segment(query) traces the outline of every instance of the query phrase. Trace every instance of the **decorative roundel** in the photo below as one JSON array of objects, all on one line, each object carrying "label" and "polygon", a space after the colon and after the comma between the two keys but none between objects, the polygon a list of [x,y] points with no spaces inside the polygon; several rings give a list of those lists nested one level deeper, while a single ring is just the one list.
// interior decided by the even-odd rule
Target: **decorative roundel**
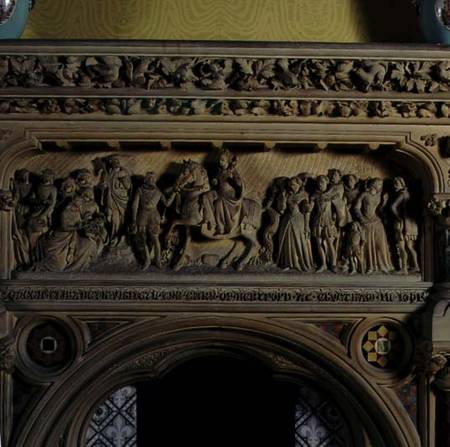
[{"label": "decorative roundel", "polygon": [[73,358],[73,342],[66,328],[54,321],[44,321],[32,328],[27,337],[26,342],[26,354],[31,361],[40,367],[50,371],[59,370],[68,364]]},{"label": "decorative roundel", "polygon": [[397,369],[403,362],[403,356],[405,347],[403,338],[396,327],[390,324],[379,324],[367,331],[362,340],[362,351],[364,357],[369,364],[377,368],[384,369]]},{"label": "decorative roundel", "polygon": [[11,17],[14,13],[17,5],[17,0],[4,0],[0,2],[0,24],[3,24],[7,22]]},{"label": "decorative roundel", "polygon": [[450,29],[450,2],[447,0],[435,0],[435,13],[439,21],[442,25],[448,29]]},{"label": "decorative roundel", "polygon": [[367,319],[358,324],[354,329],[349,340],[349,348],[352,358],[369,374],[376,378],[381,383],[389,384],[394,383],[411,372],[411,362],[414,345],[414,339],[408,328],[403,322],[390,318],[378,319]]}]

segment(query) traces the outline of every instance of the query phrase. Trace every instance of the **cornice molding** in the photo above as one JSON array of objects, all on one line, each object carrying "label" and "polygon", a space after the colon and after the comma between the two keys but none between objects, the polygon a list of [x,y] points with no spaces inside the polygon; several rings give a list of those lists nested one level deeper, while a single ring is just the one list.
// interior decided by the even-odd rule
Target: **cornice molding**
[{"label": "cornice molding", "polygon": [[447,94],[450,88],[450,56],[438,47],[342,45],[295,45],[211,44],[195,42],[102,43],[90,42],[57,44],[30,42],[0,44],[0,113],[8,114],[74,115],[78,114],[135,115],[257,116],[343,118],[449,118],[450,102]]}]

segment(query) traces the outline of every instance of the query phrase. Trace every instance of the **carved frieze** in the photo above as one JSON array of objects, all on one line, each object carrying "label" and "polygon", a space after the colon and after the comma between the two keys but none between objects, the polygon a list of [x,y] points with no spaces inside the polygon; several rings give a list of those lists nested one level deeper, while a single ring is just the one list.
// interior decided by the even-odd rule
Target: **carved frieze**
[{"label": "carved frieze", "polygon": [[[450,62],[440,52],[434,59],[428,55],[413,59],[401,51],[395,60],[387,50],[382,56],[367,51],[367,55],[354,57],[350,50],[335,56],[309,57],[310,51],[301,48],[294,51],[290,47],[268,50],[262,56],[248,48],[216,48],[217,53],[206,51],[210,56],[196,56],[191,47],[178,44],[177,48],[150,46],[138,54],[120,54],[114,49],[109,54],[89,54],[89,49],[68,47],[59,54],[47,48],[36,54],[18,54],[9,47],[0,56],[0,113],[83,115],[101,114],[110,115],[237,116],[258,116],[344,118],[449,118],[450,104],[446,97],[450,84]],[[235,56],[231,53],[242,54],[243,49],[249,56]],[[117,91],[120,96],[111,98],[111,91]],[[281,56],[287,49],[291,56]]]},{"label": "carved frieze", "polygon": [[237,164],[237,157],[227,149],[222,149],[208,166],[190,159],[183,162],[170,182],[161,182],[152,170],[141,176],[134,175],[117,154],[92,160],[92,169],[76,169],[67,177],[57,179],[53,171],[47,167],[39,173],[18,169],[11,181],[11,189],[0,191],[0,208],[11,217],[11,237],[14,247],[15,260],[19,271],[46,272],[72,272],[89,271],[110,273],[153,269],[176,270],[194,268],[206,271],[216,268],[262,272],[286,270],[307,273],[333,272],[337,274],[420,273],[417,249],[419,227],[411,193],[403,176],[390,179],[362,178],[333,169],[322,175],[302,173],[289,177],[275,177],[267,186],[263,200],[249,196]]},{"label": "carved frieze", "polygon": [[0,98],[0,114],[34,114],[93,115],[97,114],[129,116],[138,115],[155,116],[192,116],[265,117],[291,117],[306,118],[310,117],[325,118],[373,118],[386,119],[390,118],[413,119],[445,119],[450,117],[450,102],[444,100],[426,101],[410,101],[361,99],[357,100],[317,99],[274,99],[266,98],[260,99],[202,98],[190,99],[181,97],[165,98],[152,97],[148,98],[137,97],[131,98],[94,98],[82,97],[60,98],[55,97],[43,98],[4,98]]},{"label": "carved frieze", "polygon": [[5,55],[0,57],[0,88],[70,87],[93,88],[139,88],[149,90],[173,89],[232,90],[238,91],[267,90],[299,91],[303,90],[342,91],[356,90],[362,92],[378,91],[423,93],[448,92],[450,84],[450,62],[445,60],[391,60],[312,58],[300,58],[214,57],[202,57],[188,56],[178,57],[107,55],[98,56],[58,55]]}]

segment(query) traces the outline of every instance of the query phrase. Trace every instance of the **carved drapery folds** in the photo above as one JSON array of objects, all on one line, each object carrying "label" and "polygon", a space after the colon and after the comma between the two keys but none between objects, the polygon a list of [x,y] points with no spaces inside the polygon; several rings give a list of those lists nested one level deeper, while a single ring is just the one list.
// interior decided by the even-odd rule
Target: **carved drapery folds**
[{"label": "carved drapery folds", "polygon": [[45,168],[39,173],[21,169],[15,171],[10,190],[0,191],[0,208],[11,216],[11,236],[18,270],[31,270],[36,272],[93,271],[111,272],[137,269],[139,264],[144,271],[152,265],[161,268],[178,270],[184,267],[227,269],[233,267],[239,270],[266,271],[292,270],[307,273],[331,271],[340,274],[403,273],[420,273],[417,243],[419,236],[417,209],[405,178],[360,178],[353,174],[330,168],[326,174],[315,175],[303,173],[290,177],[275,177],[267,186],[263,199],[250,198],[239,170],[237,157],[224,148],[208,168],[201,162],[186,159],[170,182],[164,181],[151,171],[139,176],[132,173],[117,155],[92,159],[92,170],[84,168],[72,171],[68,177],[58,178],[51,169]]}]

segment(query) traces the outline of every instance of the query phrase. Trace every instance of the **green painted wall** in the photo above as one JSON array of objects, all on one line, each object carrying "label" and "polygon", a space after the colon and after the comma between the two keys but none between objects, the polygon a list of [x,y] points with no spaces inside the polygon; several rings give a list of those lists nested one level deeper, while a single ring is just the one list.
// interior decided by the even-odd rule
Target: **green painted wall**
[{"label": "green painted wall", "polygon": [[182,39],[219,40],[323,41],[336,42],[398,41],[409,41],[419,39],[411,0],[38,0],[23,38],[73,39]]}]

